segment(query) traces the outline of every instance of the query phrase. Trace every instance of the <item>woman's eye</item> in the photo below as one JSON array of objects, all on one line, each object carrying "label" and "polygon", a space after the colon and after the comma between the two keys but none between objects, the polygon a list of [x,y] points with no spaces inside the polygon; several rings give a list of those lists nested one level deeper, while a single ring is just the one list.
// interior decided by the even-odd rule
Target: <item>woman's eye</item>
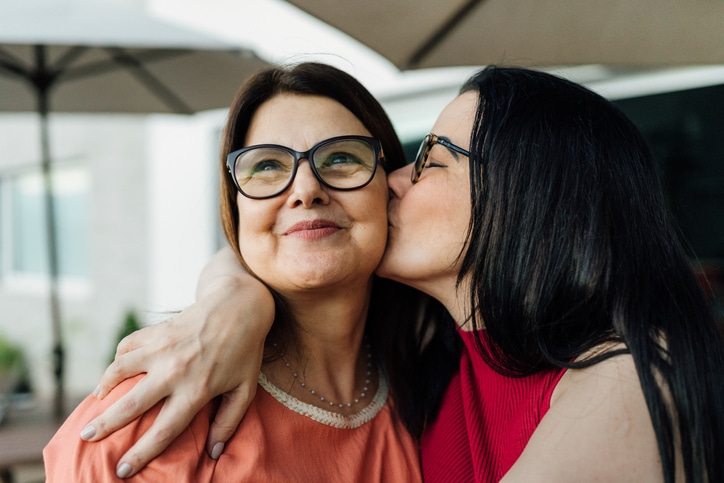
[{"label": "woman's eye", "polygon": [[253,165],[252,169],[249,170],[252,175],[262,172],[267,171],[274,171],[278,170],[283,169],[282,163],[276,160],[264,160],[257,163]]},{"label": "woman's eye", "polygon": [[430,161],[425,165],[424,169],[425,168],[446,168],[447,166],[443,164]]},{"label": "woman's eye", "polygon": [[349,164],[363,164],[356,156],[348,153],[336,153],[326,157],[324,161],[319,167],[329,167],[334,165]]}]

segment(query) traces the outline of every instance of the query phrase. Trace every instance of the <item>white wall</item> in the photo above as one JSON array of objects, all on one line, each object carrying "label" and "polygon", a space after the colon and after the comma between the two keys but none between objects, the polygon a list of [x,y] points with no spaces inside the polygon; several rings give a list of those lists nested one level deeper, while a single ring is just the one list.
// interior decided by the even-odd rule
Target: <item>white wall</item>
[{"label": "white wall", "polygon": [[214,235],[218,218],[217,158],[219,150],[216,132],[224,122],[225,112],[214,111],[189,117],[175,116],[157,116],[150,122],[148,156],[152,162],[149,166],[149,268],[150,272],[148,310],[161,312],[179,310],[193,303],[196,280],[203,266],[215,250]]}]

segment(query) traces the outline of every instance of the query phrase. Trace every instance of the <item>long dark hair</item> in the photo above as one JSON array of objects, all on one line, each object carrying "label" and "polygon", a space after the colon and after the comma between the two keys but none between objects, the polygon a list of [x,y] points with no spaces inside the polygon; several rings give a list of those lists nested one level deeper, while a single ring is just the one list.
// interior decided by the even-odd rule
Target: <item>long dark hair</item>
[{"label": "long dark hair", "polygon": [[470,172],[472,212],[468,235],[469,249],[463,255],[459,282],[469,276],[473,327],[485,326],[490,348],[480,352],[493,367],[503,374],[521,376],[552,368],[581,368],[623,352],[615,349],[580,360],[580,356],[608,341],[624,343],[634,360],[652,420],[667,483],[675,480],[676,443],[680,446],[687,481],[724,481],[724,366],[723,345],[713,317],[665,205],[658,178],[657,166],[640,132],[624,114],[609,101],[579,85],[549,74],[521,69],[490,67],[473,76],[461,89],[478,93],[479,101],[471,142]]},{"label": "long dark hair", "polygon": [[[231,247],[243,263],[238,247],[238,210],[236,202],[237,191],[226,167],[226,154],[242,147],[253,116],[263,103],[277,95],[286,93],[327,97],[340,103],[355,115],[381,144],[385,159],[381,166],[388,172],[406,165],[404,151],[390,120],[381,105],[365,87],[350,75],[330,65],[308,62],[285,67],[279,66],[263,69],[248,79],[240,88],[230,108],[223,138],[219,165],[221,176],[221,216],[223,229]],[[365,331],[374,352],[381,361],[390,383],[390,388],[397,412],[412,434],[419,435],[421,430],[422,412],[418,399],[418,384],[413,376],[420,373],[417,361],[420,352],[416,329],[416,308],[425,296],[404,285],[375,277]],[[273,329],[275,336],[284,339],[289,323],[283,302],[275,294],[277,315]]]}]

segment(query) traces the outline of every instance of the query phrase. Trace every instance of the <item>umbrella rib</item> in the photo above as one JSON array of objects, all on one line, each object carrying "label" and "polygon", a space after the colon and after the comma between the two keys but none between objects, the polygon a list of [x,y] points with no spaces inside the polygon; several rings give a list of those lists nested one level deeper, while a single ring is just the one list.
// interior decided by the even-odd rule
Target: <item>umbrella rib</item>
[{"label": "umbrella rib", "polygon": [[114,54],[113,60],[123,65],[130,67],[129,72],[142,84],[152,92],[164,103],[175,112],[182,114],[192,114],[193,110],[179,97],[174,93],[149,71],[144,67],[143,63],[119,48],[107,49]]},{"label": "umbrella rib", "polygon": [[144,66],[145,62],[155,61],[187,54],[189,51],[173,51],[165,50],[134,56],[119,48],[105,48],[111,57],[104,61],[87,64],[62,73],[63,80],[82,78],[119,70],[119,66],[127,68],[128,73],[133,76],[167,106],[174,112],[184,114],[193,114],[192,108],[167,87]]},{"label": "umbrella rib", "polygon": [[412,54],[404,65],[403,69],[408,69],[413,68],[420,64],[424,58],[428,56],[430,52],[442,42],[464,18],[472,10],[485,0],[470,0],[464,5],[438,29]]},{"label": "umbrella rib", "polygon": [[84,53],[90,49],[86,46],[74,46],[76,47],[69,48],[57,61],[55,66],[58,71],[64,68],[73,62]]},{"label": "umbrella rib", "polygon": [[30,73],[27,69],[22,67],[22,63],[21,59],[11,53],[0,47],[0,70],[3,70],[8,73],[26,79],[30,78]]},{"label": "umbrella rib", "polygon": [[[56,65],[60,68],[47,68],[45,65],[45,56],[44,52],[42,65],[38,60],[35,71],[22,67],[22,59],[5,50],[0,47],[0,70],[10,73],[30,82],[38,89],[48,89],[53,86],[63,72],[62,68],[77,59],[88,47],[76,47],[68,50],[58,61]],[[44,45],[36,45],[35,48],[43,51],[48,47]]]},{"label": "umbrella rib", "polygon": [[[105,73],[112,72],[118,69],[119,62],[116,53],[111,52],[110,57],[103,60],[86,63],[80,66],[76,66],[69,70],[64,71],[62,75],[64,80],[80,79],[94,76]],[[136,53],[132,56],[138,64],[142,64],[175,57],[186,54],[190,51],[182,50],[157,50],[150,52],[142,52]],[[126,57],[132,57],[126,51],[125,53]]]}]

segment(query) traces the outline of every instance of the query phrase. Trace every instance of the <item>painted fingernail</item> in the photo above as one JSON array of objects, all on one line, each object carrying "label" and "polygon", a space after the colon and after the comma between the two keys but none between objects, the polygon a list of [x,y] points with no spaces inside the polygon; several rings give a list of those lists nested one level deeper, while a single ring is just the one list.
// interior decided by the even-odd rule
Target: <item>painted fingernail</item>
[{"label": "painted fingernail", "polygon": [[218,442],[213,446],[211,454],[211,458],[215,460],[218,460],[222,453],[224,449],[225,444],[222,442]]},{"label": "painted fingernail", "polygon": [[95,436],[96,432],[95,427],[91,424],[89,424],[81,431],[80,435],[81,439],[85,440],[89,440]]},{"label": "painted fingernail", "polygon": [[126,463],[123,463],[118,467],[117,472],[117,477],[120,478],[124,478],[128,477],[131,473],[132,469],[130,465]]},{"label": "painted fingernail", "polygon": [[100,392],[100,386],[96,386],[96,388],[92,391],[93,396],[98,397],[98,396]]}]

